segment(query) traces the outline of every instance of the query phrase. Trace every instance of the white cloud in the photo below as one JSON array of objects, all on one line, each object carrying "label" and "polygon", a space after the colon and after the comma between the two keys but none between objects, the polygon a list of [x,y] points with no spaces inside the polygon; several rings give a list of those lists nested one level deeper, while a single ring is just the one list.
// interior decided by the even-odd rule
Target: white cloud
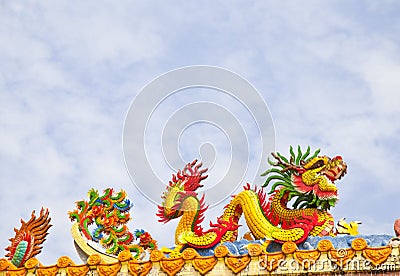
[{"label": "white cloud", "polygon": [[[390,1],[377,5],[372,1],[362,3],[306,1],[300,6],[289,1],[277,2],[261,1],[250,4],[210,2],[206,10],[193,3],[180,3],[178,8],[171,4],[142,3],[106,4],[93,1],[72,5],[68,2],[29,3],[3,2],[0,9],[0,132],[0,182],[3,188],[0,204],[7,225],[0,229],[0,246],[5,247],[21,217],[28,218],[32,209],[38,209],[43,205],[49,207],[54,225],[39,259],[44,263],[54,263],[60,255],[68,255],[77,260],[68,229],[70,225],[66,213],[73,208],[74,201],[85,198],[87,190],[91,187],[102,189],[107,186],[126,189],[134,203],[132,227],[148,229],[164,245],[169,245],[177,221],[163,227],[156,222],[156,207],[148,203],[131,184],[123,163],[121,141],[123,120],[130,102],[142,86],[156,76],[170,69],[189,64],[207,64],[224,66],[248,78],[264,96],[275,121],[278,151],[286,152],[290,143],[321,147],[327,154],[342,154],[349,164],[349,174],[340,182],[341,200],[333,215],[365,219],[360,231],[391,233],[392,220],[399,215],[389,204],[400,191],[393,179],[399,154],[399,77],[400,71],[398,29],[398,4]],[[205,221],[214,220],[223,207],[211,209]]]}]

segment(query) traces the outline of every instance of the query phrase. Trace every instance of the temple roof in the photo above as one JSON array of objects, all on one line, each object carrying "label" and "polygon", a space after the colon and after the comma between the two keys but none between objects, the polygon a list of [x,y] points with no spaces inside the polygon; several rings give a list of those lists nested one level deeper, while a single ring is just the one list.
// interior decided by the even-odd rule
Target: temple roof
[{"label": "temple roof", "polygon": [[0,275],[14,276],[31,275],[66,275],[70,276],[85,275],[89,272],[95,272],[101,276],[112,276],[122,273],[132,275],[188,275],[220,275],[239,274],[244,275],[283,274],[328,273],[340,273],[344,274],[356,272],[365,273],[378,272],[383,273],[400,272],[400,254],[399,249],[400,239],[394,237],[385,246],[369,246],[370,240],[366,237],[357,237],[352,240],[350,247],[336,248],[331,239],[320,239],[316,245],[316,249],[302,250],[293,242],[287,242],[283,243],[280,251],[274,252],[267,252],[266,248],[260,244],[250,242],[245,245],[247,253],[238,255],[232,253],[227,245],[220,245],[214,248],[212,256],[201,256],[194,248],[186,248],[180,257],[170,258],[159,250],[152,250],[149,260],[143,261],[138,261],[134,259],[131,252],[127,250],[120,252],[116,261],[108,262],[98,254],[90,255],[84,264],[76,264],[67,256],[60,257],[55,265],[42,265],[36,257],[29,259],[22,268],[17,268],[5,259],[0,259]]}]

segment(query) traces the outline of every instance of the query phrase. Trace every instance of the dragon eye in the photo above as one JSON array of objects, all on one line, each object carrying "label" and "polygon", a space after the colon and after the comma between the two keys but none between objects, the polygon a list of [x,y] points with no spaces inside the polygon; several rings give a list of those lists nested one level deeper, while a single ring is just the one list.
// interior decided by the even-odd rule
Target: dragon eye
[{"label": "dragon eye", "polygon": [[325,164],[324,160],[319,160],[317,161],[310,167],[307,169],[316,169],[321,167],[325,165]]}]

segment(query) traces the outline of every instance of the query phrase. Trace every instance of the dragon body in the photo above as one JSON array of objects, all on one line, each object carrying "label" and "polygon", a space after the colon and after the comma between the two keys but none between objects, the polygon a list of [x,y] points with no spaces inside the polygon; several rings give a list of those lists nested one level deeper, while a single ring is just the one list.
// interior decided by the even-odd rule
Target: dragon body
[{"label": "dragon body", "polygon": [[[290,147],[291,158],[287,159],[279,153],[273,153],[274,161],[268,161],[273,167],[263,174],[267,179],[263,187],[271,186],[269,199],[263,188],[259,189],[251,189],[249,184],[245,185],[243,191],[236,195],[224,209],[223,214],[218,218],[216,224],[210,223],[210,230],[204,231],[200,225],[204,219],[204,213],[207,208],[204,202],[204,194],[200,199],[196,191],[201,186],[200,182],[206,178],[204,174],[208,169],[201,169],[201,163],[197,164],[196,160],[186,165],[184,169],[173,176],[163,197],[163,204],[159,206],[158,216],[160,222],[165,222],[181,217],[175,233],[175,242],[177,250],[187,246],[195,248],[209,248],[221,242],[237,240],[239,221],[243,215],[253,236],[257,239],[267,239],[282,243],[288,241],[298,243],[302,242],[309,236],[318,236],[335,235],[333,218],[328,210],[335,205],[338,198],[336,186],[334,182],[342,177],[346,172],[347,166],[340,156],[332,158],[325,156],[318,156],[319,150],[310,156],[310,148],[303,154],[299,146],[297,156]],[[288,203],[293,202],[292,206]]]},{"label": "dragon body", "polygon": [[204,196],[200,199],[195,191],[202,186],[200,182],[208,176],[203,176],[207,169],[200,170],[201,164],[196,164],[197,160],[186,165],[184,169],[173,176],[166,191],[162,197],[164,201],[163,205],[159,207],[158,215],[159,221],[165,223],[176,218],[181,217],[175,233],[175,244],[182,246],[187,244],[196,248],[207,248],[224,241],[232,241],[236,239],[235,234],[239,226],[233,216],[229,217],[228,219],[218,218],[216,224],[210,223],[211,230],[204,231],[200,225],[204,219],[204,212],[209,208],[204,205]]},{"label": "dragon body", "polygon": [[[157,242],[153,239],[149,233],[141,229],[139,229],[132,233],[126,224],[130,220],[130,216],[129,212],[132,206],[129,199],[126,198],[126,193],[122,190],[116,194],[111,188],[107,188],[102,195],[96,190],[92,188],[89,192],[89,201],[81,200],[76,203],[77,208],[69,213],[70,220],[77,222],[72,228],[72,230],[75,241],[87,255],[94,253],[93,249],[86,245],[86,242],[81,240],[90,241],[99,244],[108,256],[112,256],[117,257],[120,252],[124,250],[128,250],[135,253],[134,257],[138,259],[143,257],[145,250],[152,250],[157,249]],[[96,252],[97,254],[102,252]]]}]

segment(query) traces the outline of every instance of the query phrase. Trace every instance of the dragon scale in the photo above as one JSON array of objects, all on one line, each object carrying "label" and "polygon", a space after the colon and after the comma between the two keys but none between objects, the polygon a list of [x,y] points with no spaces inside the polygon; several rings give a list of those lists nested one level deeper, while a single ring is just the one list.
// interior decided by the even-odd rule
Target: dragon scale
[{"label": "dragon scale", "polygon": [[182,207],[187,211],[184,211],[181,219],[177,227],[180,230],[175,232],[175,243],[179,244],[183,242],[192,244],[198,247],[202,247],[202,246],[210,244],[210,242],[217,240],[217,234],[213,232],[203,233],[200,235],[193,232],[193,223],[199,215],[199,208],[200,204],[197,199],[193,197],[189,197],[184,200]]},{"label": "dragon scale", "polygon": [[[289,241],[295,241],[299,239],[299,237],[304,237],[306,230],[300,227],[297,227],[289,229],[283,229],[272,224],[265,215],[259,199],[259,193],[249,189],[249,185],[243,191],[233,198],[229,204],[225,208],[223,218],[226,219],[233,216],[236,220],[236,224],[242,215],[244,215],[247,224],[250,230],[256,239],[260,239],[264,238]],[[236,231],[236,237],[237,235],[237,229]]]},{"label": "dragon scale", "polygon": [[[200,203],[196,198],[192,196],[185,199],[180,207],[184,210],[175,233],[175,243],[178,245],[188,244],[194,247],[199,248],[209,247],[221,242],[230,241],[236,241],[238,234],[238,222],[242,215],[243,215],[250,230],[257,239],[267,238],[276,240],[297,241],[302,237],[306,238],[305,234],[310,232],[307,220],[298,227],[294,227],[290,229],[283,229],[272,224],[265,215],[259,200],[259,193],[249,189],[248,185],[243,192],[240,193],[226,206],[223,215],[218,220],[219,224],[211,224],[212,228],[204,233],[194,232],[194,224],[199,214]],[[220,224],[228,226],[219,228]],[[312,214],[308,217],[312,218]]]},{"label": "dragon scale", "polygon": [[267,216],[270,221],[275,225],[282,224],[289,224],[296,219],[300,219],[304,216],[312,216],[316,211],[318,218],[318,223],[322,223],[322,225],[316,225],[310,232],[310,236],[325,236],[333,233],[334,225],[334,220],[332,215],[325,211],[319,210],[315,210],[314,208],[296,209],[292,209],[287,207],[288,202],[287,195],[281,198],[279,193],[276,193],[271,196],[270,201],[270,208],[268,208]]}]

